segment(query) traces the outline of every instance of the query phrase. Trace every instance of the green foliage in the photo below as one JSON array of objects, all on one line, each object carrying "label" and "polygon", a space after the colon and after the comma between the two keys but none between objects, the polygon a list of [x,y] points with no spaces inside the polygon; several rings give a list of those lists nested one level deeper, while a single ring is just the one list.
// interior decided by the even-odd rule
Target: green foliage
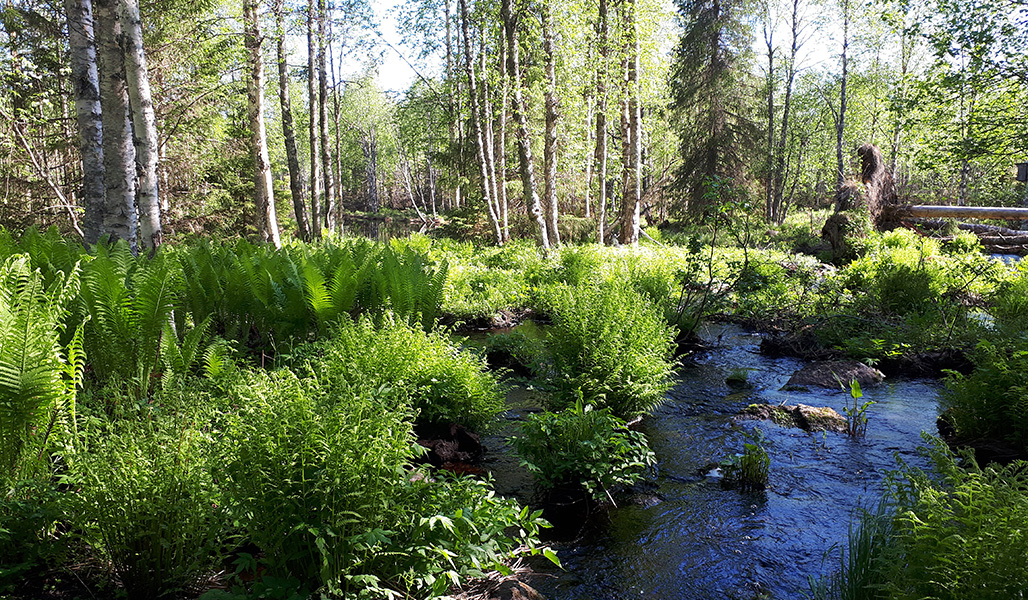
[{"label": "green foliage", "polygon": [[48,451],[62,429],[74,421],[76,391],[82,380],[84,365],[82,330],[77,328],[63,348],[59,338],[64,331],[67,308],[77,294],[79,283],[77,266],[66,276],[56,276],[49,286],[44,287],[40,272],[31,270],[26,255],[13,255],[0,262],[0,483],[6,488],[7,482],[30,477],[38,470],[48,472],[50,457]]},{"label": "green foliage", "polygon": [[485,427],[504,407],[502,393],[495,378],[487,372],[483,359],[476,354],[457,348],[443,332],[428,333],[386,318],[380,328],[376,328],[370,319],[364,318],[355,323],[345,319],[335,328],[331,338],[296,350],[291,359],[295,367],[319,379],[325,387],[342,392],[364,392],[386,386],[395,390],[410,402],[420,422],[444,425],[455,422],[476,430]]},{"label": "green foliage", "polygon": [[657,313],[656,308],[627,286],[615,283],[599,286],[560,287],[554,292],[553,323],[548,333],[547,344],[553,359],[555,373],[551,380],[556,389],[558,404],[569,405],[580,393],[586,402],[601,408],[609,408],[612,414],[624,418],[634,417],[650,411],[663,401],[664,393],[670,386],[672,369],[670,362],[674,334]]},{"label": "green foliage", "polygon": [[1019,448],[1028,448],[1028,341],[1014,339],[1005,344],[982,341],[970,357],[976,368],[967,376],[951,372],[946,380],[946,386],[941,395],[941,402],[946,416],[962,439],[988,438],[1005,440]]},{"label": "green foliage", "polygon": [[868,419],[866,412],[869,407],[876,403],[870,399],[860,404],[859,400],[863,395],[861,388],[857,380],[853,378],[849,385],[850,387],[849,392],[852,402],[851,404],[847,404],[843,409],[846,417],[846,430],[847,434],[854,438],[864,437],[867,431]]},{"label": "green foliage", "polygon": [[619,487],[632,485],[641,478],[645,470],[655,463],[655,456],[649,448],[644,434],[626,429],[624,421],[616,417],[607,409],[595,410],[580,399],[574,405],[560,412],[529,415],[518,436],[512,437],[511,441],[522,461],[543,488],[550,489],[562,486],[582,486],[594,499],[602,501],[607,498]]},{"label": "green foliage", "polygon": [[89,319],[85,327],[85,347],[97,378],[104,383],[113,381],[126,385],[130,398],[139,401],[149,397],[160,362],[162,339],[181,289],[181,272],[173,262],[160,255],[152,261],[141,261],[132,256],[126,244],[120,243],[112,247],[98,247],[96,256],[84,266],[81,296],[82,311]]},{"label": "green foliage", "polygon": [[387,387],[344,390],[314,376],[299,378],[285,369],[268,374],[255,373],[244,376],[231,391],[241,406],[228,427],[223,469],[218,470],[239,521],[245,524],[247,538],[262,550],[267,577],[292,578],[307,588],[345,597],[369,598],[443,595],[461,579],[498,568],[524,546],[535,553],[539,515],[519,508],[515,502],[496,497],[485,482],[412,473],[408,467],[416,449],[411,424],[413,412],[400,389]]},{"label": "green foliage", "polygon": [[1028,261],[1021,260],[1010,276],[1000,281],[991,295],[991,305],[990,312],[994,317],[998,326],[1003,330],[1014,333],[1028,330]]},{"label": "green foliage", "polygon": [[62,537],[60,531],[61,525],[66,519],[65,510],[61,503],[61,496],[52,482],[38,478],[20,480],[9,484],[5,481],[0,491],[0,593],[17,592],[27,576],[38,570],[50,568],[61,563],[68,553],[67,539]]},{"label": "green foliage", "polygon": [[508,333],[494,334],[487,337],[484,349],[486,356],[491,364],[514,369],[526,373],[533,373],[543,370],[542,362],[545,351],[545,345],[543,340],[537,337],[529,335],[519,330],[515,330]]},{"label": "green foliage", "polygon": [[732,456],[720,463],[724,478],[722,483],[727,487],[737,487],[744,491],[755,491],[765,489],[768,483],[770,459],[764,444],[765,440],[760,429],[756,428],[753,433],[747,435],[751,442],[745,442],[743,452]]},{"label": "green foliage", "polygon": [[111,562],[125,590],[133,597],[158,598],[180,593],[219,561],[229,530],[223,499],[212,475],[215,455],[215,433],[197,425],[192,415],[154,415],[149,419],[137,422],[128,420],[91,427],[74,459],[73,481],[81,491],[72,500],[78,525],[87,530],[87,537]]},{"label": "green foliage", "polygon": [[243,377],[233,392],[242,406],[228,427],[224,462],[218,476],[234,503],[237,518],[245,525],[247,537],[263,551],[270,575],[299,577],[305,583],[340,591],[347,586],[345,576],[354,572],[366,553],[361,550],[362,536],[386,529],[395,519],[396,488],[405,478],[404,467],[413,453],[409,409],[392,390],[383,389],[367,395],[330,394],[313,379],[299,379],[287,370],[268,374],[256,373]]},{"label": "green foliage", "polygon": [[903,464],[889,476],[885,507],[874,513],[865,513],[858,528],[851,531],[849,551],[842,561],[842,570],[820,586],[820,598],[898,600],[933,598],[944,600],[965,600],[1022,597],[1028,581],[1024,563],[1028,545],[1024,532],[1028,526],[1028,471],[1024,462],[1016,462],[1004,467],[980,467],[967,457],[959,463],[941,440],[928,438],[931,446],[927,451],[935,466],[935,472],[930,474]]}]

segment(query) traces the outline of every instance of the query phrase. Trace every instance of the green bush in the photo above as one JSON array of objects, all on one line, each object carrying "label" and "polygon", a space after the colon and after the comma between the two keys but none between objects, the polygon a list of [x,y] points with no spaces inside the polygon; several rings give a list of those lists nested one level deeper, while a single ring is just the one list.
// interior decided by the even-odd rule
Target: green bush
[{"label": "green bush", "polygon": [[225,503],[212,475],[215,441],[212,432],[196,425],[191,416],[152,415],[152,419],[92,425],[88,436],[84,433],[72,464],[74,481],[80,490],[73,502],[77,525],[86,531],[88,540],[109,559],[123,586],[131,597],[154,598],[179,594],[219,563],[229,532]]},{"label": "green bush", "polygon": [[941,395],[941,401],[946,417],[954,427],[958,436],[963,439],[987,438],[1004,440],[1021,448],[1028,448],[1028,342],[1012,340],[1003,344],[982,341],[970,357],[976,368],[970,375],[951,373],[946,380],[946,385]]},{"label": "green bush", "polygon": [[[6,488],[8,482],[31,478],[41,473],[44,478],[49,475],[50,450],[67,424],[74,422],[76,390],[81,383],[84,369],[81,326],[72,332],[67,332],[65,322],[68,309],[78,292],[78,272],[76,267],[66,276],[56,276],[51,284],[45,288],[39,270],[31,270],[26,255],[14,255],[0,262],[0,486]],[[63,346],[60,339],[63,333],[71,333],[71,340]]]},{"label": "green bush", "polygon": [[626,285],[613,283],[597,287],[586,286],[557,288],[553,296],[553,324],[548,331],[547,344],[553,359],[555,373],[551,380],[556,389],[556,405],[568,406],[580,393],[586,403],[609,409],[616,417],[629,418],[648,412],[660,404],[670,384],[672,347],[674,334],[657,312],[655,307]]},{"label": "green bush", "polygon": [[409,466],[416,453],[411,423],[413,412],[399,389],[383,387],[376,390],[344,391],[314,377],[300,378],[284,369],[269,374],[256,373],[245,376],[231,392],[241,405],[228,429],[224,465],[219,475],[249,540],[262,550],[266,577],[294,579],[300,587],[346,598],[415,597],[443,595],[463,578],[500,568],[502,562],[526,548],[534,552],[540,517],[519,508],[515,502],[496,497],[486,483],[413,472]]},{"label": "green bush", "polygon": [[605,409],[597,410],[579,400],[575,405],[560,412],[529,415],[518,436],[512,437],[511,441],[522,461],[544,490],[565,486],[581,486],[596,500],[604,500],[620,487],[631,485],[640,479],[647,468],[655,463],[655,456],[648,446],[644,434],[627,429],[624,422]]},{"label": "green bush", "polygon": [[388,530],[396,519],[396,490],[406,478],[404,467],[413,454],[409,407],[388,389],[362,394],[330,394],[313,379],[299,379],[286,369],[269,374],[255,373],[244,376],[233,391],[241,406],[228,427],[224,461],[218,476],[232,502],[236,518],[245,525],[247,537],[262,551],[269,575],[295,577],[314,588],[326,587],[331,592],[344,592],[350,586],[347,577],[361,574],[357,567],[367,554],[360,548],[367,533]]},{"label": "green bush", "polygon": [[455,422],[476,430],[485,427],[504,407],[503,394],[496,380],[487,370],[483,359],[474,353],[460,349],[442,332],[429,333],[386,319],[381,328],[376,328],[369,318],[356,321],[342,320],[329,339],[297,349],[290,360],[295,367],[318,378],[331,389],[348,392],[374,390],[385,385],[404,395],[415,409],[418,422],[446,425]]}]

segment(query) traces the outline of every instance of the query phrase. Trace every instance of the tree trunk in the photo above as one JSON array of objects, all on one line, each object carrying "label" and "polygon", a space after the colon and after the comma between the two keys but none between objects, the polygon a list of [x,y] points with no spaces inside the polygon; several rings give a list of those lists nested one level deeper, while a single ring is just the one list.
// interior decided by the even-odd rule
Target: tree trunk
[{"label": "tree trunk", "polygon": [[94,38],[92,0],[66,0],[65,7],[68,22],[72,85],[75,103],[79,143],[83,172],[82,196],[85,210],[84,227],[84,240],[87,246],[92,246],[99,240],[105,209],[104,169],[102,140],[103,136],[99,78],[97,64],[97,53]]},{"label": "tree trunk", "polygon": [[469,32],[469,18],[466,0],[460,0],[461,22],[461,27],[467,74],[469,83],[469,96],[471,104],[472,123],[475,133],[476,146],[482,184],[483,196],[489,211],[490,222],[493,226],[494,234],[497,244],[502,244],[503,240],[498,217],[490,193],[490,181],[487,157],[487,151],[478,104],[477,86],[474,63]]},{"label": "tree trunk", "polygon": [[498,202],[501,214],[503,238],[504,242],[509,241],[510,235],[508,213],[508,199],[506,189],[506,133],[508,116],[508,87],[506,49],[501,32],[501,38],[499,42],[499,52],[500,94],[499,109],[497,117],[497,127],[498,133],[495,144],[494,156],[496,161]]},{"label": "tree trunk", "polygon": [[501,0],[501,17],[504,26],[508,56],[508,70],[513,81],[512,113],[517,124],[517,132],[520,168],[525,204],[530,217],[534,219],[537,225],[537,234],[540,245],[547,251],[550,247],[546,223],[535,183],[529,124],[526,105],[523,94],[523,84],[521,73],[519,47],[517,31],[517,20],[512,11],[511,0]]},{"label": "tree trunk", "polygon": [[318,0],[318,38],[317,65],[319,81],[318,106],[318,117],[320,136],[320,144],[324,197],[323,196],[321,223],[330,231],[335,231],[333,198],[335,194],[329,146],[328,111],[327,107],[328,97],[327,62],[326,58],[327,46],[327,15],[326,0]]},{"label": "tree trunk", "polygon": [[556,189],[557,167],[557,126],[559,118],[556,84],[552,13],[551,0],[543,0],[541,20],[546,81],[546,88],[544,93],[545,113],[544,157],[544,192],[548,231],[553,244],[560,245],[560,238],[558,224],[558,214],[559,210]]},{"label": "tree trunk", "polygon": [[845,123],[845,116],[847,105],[848,54],[848,47],[849,39],[848,32],[850,20],[850,0],[843,0],[843,46],[841,58],[842,64],[842,71],[840,93],[840,107],[836,127],[837,185],[837,190],[842,188],[846,178],[843,147]]},{"label": "tree trunk", "polygon": [[483,137],[485,156],[489,181],[489,195],[497,217],[497,225],[499,233],[498,243],[502,244],[505,240],[501,219],[502,213],[499,200],[494,148],[494,133],[492,113],[493,109],[491,90],[487,73],[487,47],[484,23],[480,28],[480,44],[479,61],[481,122],[483,123]]},{"label": "tree trunk", "polygon": [[133,123],[136,169],[138,177],[138,184],[136,201],[139,215],[139,243],[152,254],[163,241],[158,183],[158,165],[159,155],[157,126],[143,44],[142,28],[138,0],[119,0],[118,7],[119,19],[124,27],[125,41],[124,50],[127,85]]},{"label": "tree trunk", "polygon": [[[335,185],[335,221],[338,226],[338,230],[341,235],[344,227],[343,216],[343,198],[342,173],[343,169],[342,160],[340,126],[341,117],[340,94],[338,90],[339,83],[337,79],[336,70],[333,56],[330,52],[331,87],[336,92],[332,94],[333,109],[334,153],[333,169]],[[328,32],[331,39],[331,25]],[[377,171],[377,157],[375,170]],[[342,65],[342,55],[340,62]]]},{"label": "tree trunk", "polygon": [[[449,140],[451,149],[458,143],[458,127],[459,117],[454,85],[453,51],[452,30],[452,19],[450,7],[450,0],[444,0],[444,14],[446,29],[446,74],[449,126]],[[450,200],[450,208],[458,206],[462,187],[458,183],[454,186],[452,198]]]},{"label": "tree trunk", "polygon": [[299,235],[302,240],[309,242],[312,238],[306,215],[306,200],[303,187],[303,176],[299,163],[295,131],[289,91],[289,78],[286,45],[286,33],[284,21],[284,0],[275,0],[273,6],[276,22],[278,77],[279,102],[282,115],[282,125],[289,176],[290,188]]},{"label": "tree trunk", "polygon": [[257,216],[258,239],[263,243],[272,243],[277,249],[281,246],[274,201],[271,169],[267,143],[264,115],[264,75],[262,51],[262,40],[257,9],[257,0],[244,0],[244,20],[245,24],[244,43],[248,56],[249,76],[248,81],[248,118],[251,131],[252,150],[254,159],[255,201]]},{"label": "tree trunk", "polygon": [[101,236],[118,238],[127,241],[133,253],[137,253],[137,221],[135,197],[136,187],[135,156],[129,112],[129,103],[125,73],[124,57],[122,52],[123,32],[115,11],[115,0],[97,0],[95,14],[103,131],[104,182],[106,197]]},{"label": "tree trunk", "polygon": [[606,0],[599,0],[599,9],[597,26],[599,59],[597,67],[596,122],[595,170],[598,183],[596,198],[597,206],[597,243],[603,245],[606,238],[607,181],[607,158],[608,148],[606,124],[607,100],[607,70],[609,54],[608,38],[609,34],[608,5]]},{"label": "tree trunk", "polygon": [[624,167],[626,184],[622,206],[622,219],[621,242],[627,245],[636,245],[639,239],[642,171],[641,148],[641,122],[638,81],[640,48],[639,43],[636,0],[625,0],[625,14],[626,44],[627,55],[626,92],[628,97],[626,101],[628,133],[626,159]]},{"label": "tree trunk", "polygon": [[321,238],[323,226],[321,208],[322,180],[319,156],[318,101],[319,82],[316,67],[316,36],[315,29],[317,20],[315,0],[308,0],[307,13],[308,84],[308,122],[310,169],[311,222],[310,227],[312,237]]}]

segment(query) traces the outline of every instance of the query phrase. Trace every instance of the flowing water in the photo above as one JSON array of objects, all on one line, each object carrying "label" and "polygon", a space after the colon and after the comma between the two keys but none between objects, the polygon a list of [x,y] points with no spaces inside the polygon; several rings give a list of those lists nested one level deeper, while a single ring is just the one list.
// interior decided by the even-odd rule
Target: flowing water
[{"label": "flowing water", "polygon": [[[798,599],[809,589],[807,576],[829,572],[838,565],[838,548],[846,546],[849,529],[860,509],[873,506],[880,496],[883,472],[896,466],[895,454],[914,465],[925,464],[916,451],[922,430],[934,432],[937,412],[937,383],[925,379],[896,379],[863,391],[875,404],[868,409],[867,438],[857,440],[838,433],[814,434],[765,422],[733,420],[746,405],[758,402],[829,406],[842,413],[850,396],[842,391],[788,392],[778,391],[803,361],[786,358],[771,359],[758,354],[759,336],[733,327],[713,326],[705,335],[719,346],[684,366],[664,405],[644,420],[642,426],[659,461],[652,483],[641,486],[632,500],[611,511],[604,523],[584,528],[573,541],[554,543],[565,570],[540,568],[546,573],[531,578],[531,584],[551,600],[766,598]],[[764,492],[745,492],[723,488],[707,467],[741,450],[755,426],[762,430],[771,459],[769,486]],[[492,438],[486,466],[494,472],[498,491],[529,500],[531,483],[500,438]],[[725,383],[727,375],[745,368],[751,388],[738,392]],[[522,417],[532,397],[522,392],[507,416],[514,422]]]}]

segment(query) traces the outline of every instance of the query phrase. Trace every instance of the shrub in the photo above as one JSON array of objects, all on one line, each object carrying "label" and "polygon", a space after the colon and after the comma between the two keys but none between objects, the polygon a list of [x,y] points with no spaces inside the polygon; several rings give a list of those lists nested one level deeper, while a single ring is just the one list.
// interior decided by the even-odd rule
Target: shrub
[{"label": "shrub", "polygon": [[609,408],[613,415],[623,418],[636,416],[653,409],[663,401],[664,393],[670,386],[672,344],[675,336],[652,305],[627,286],[613,283],[599,287],[558,288],[553,297],[554,322],[548,333],[547,344],[553,358],[555,373],[552,381],[556,388],[556,404],[568,406],[580,392],[585,402],[601,408]]},{"label": "shrub", "polygon": [[495,378],[487,372],[484,360],[475,354],[457,347],[441,332],[428,333],[387,319],[381,328],[376,328],[369,319],[362,319],[355,323],[346,319],[339,324],[331,338],[296,350],[291,361],[296,367],[313,375],[338,392],[372,391],[382,386],[390,387],[405,396],[415,410],[419,422],[444,425],[455,422],[476,430],[485,426],[504,408],[503,395]]},{"label": "shrub", "polygon": [[142,422],[124,421],[92,428],[91,435],[85,436],[73,462],[74,481],[82,489],[74,505],[78,525],[88,531],[90,541],[109,558],[123,586],[131,597],[156,598],[179,593],[218,563],[228,532],[225,506],[211,473],[215,438],[188,417],[155,416]]},{"label": "shrub", "polygon": [[375,390],[326,387],[314,376],[302,379],[285,369],[268,374],[256,373],[245,376],[232,392],[242,405],[227,431],[228,446],[221,475],[233,502],[237,518],[246,525],[247,536],[262,552],[266,578],[293,578],[299,587],[341,597],[370,598],[442,595],[463,578],[499,568],[503,561],[522,551],[536,552],[539,515],[519,508],[515,502],[496,497],[485,482],[412,472],[409,467],[416,448],[410,422],[413,412],[398,388],[381,387]]},{"label": "shrub", "polygon": [[1002,345],[982,340],[970,357],[975,366],[974,372],[966,376],[954,372],[947,377],[941,399],[947,417],[955,429],[958,436],[963,439],[985,438],[1002,439],[1021,448],[1028,448],[1028,342],[1012,340]]},{"label": "shrub", "polygon": [[574,406],[557,413],[531,414],[521,428],[520,435],[513,437],[511,441],[526,467],[545,490],[563,486],[582,486],[594,499],[603,500],[619,487],[631,485],[641,477],[645,469],[655,463],[655,456],[649,448],[644,434],[626,429],[624,422],[605,409],[595,410],[580,399]]},{"label": "shrub", "polygon": [[412,454],[411,410],[394,392],[384,388],[373,393],[328,393],[313,379],[301,380],[285,369],[269,374],[255,373],[244,376],[233,391],[241,406],[227,430],[227,445],[219,478],[233,501],[236,518],[245,524],[247,537],[261,550],[270,575],[295,577],[315,588],[326,586],[329,591],[345,591],[348,576],[360,574],[357,567],[367,554],[361,550],[362,537],[371,532],[388,530],[395,521],[396,488],[405,480],[404,468]]}]

